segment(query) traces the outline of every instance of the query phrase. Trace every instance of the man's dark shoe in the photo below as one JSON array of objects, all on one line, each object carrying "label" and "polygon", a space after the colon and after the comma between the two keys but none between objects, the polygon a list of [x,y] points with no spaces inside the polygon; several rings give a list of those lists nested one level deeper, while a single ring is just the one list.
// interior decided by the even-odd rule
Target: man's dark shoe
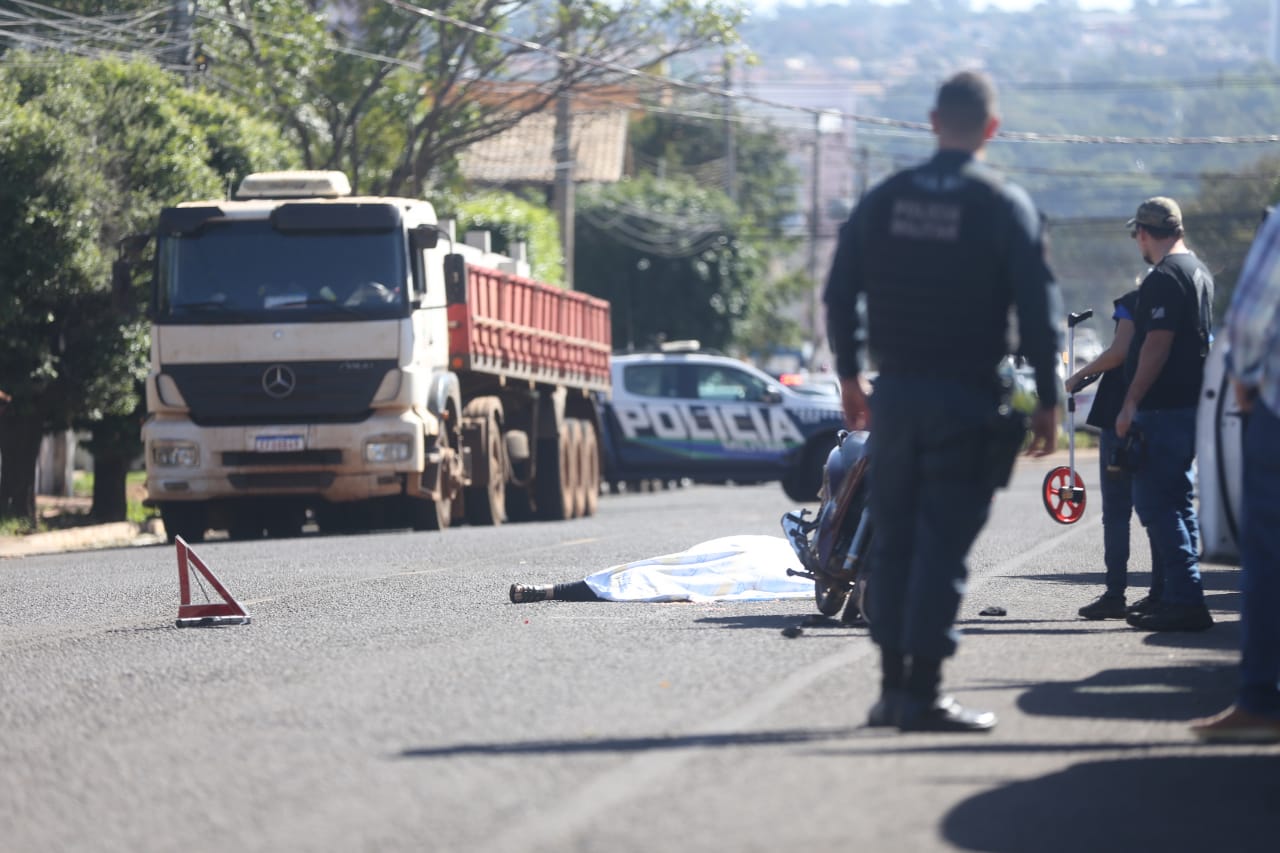
[{"label": "man's dark shoe", "polygon": [[1092,603],[1080,608],[1077,613],[1082,617],[1089,620],[1122,619],[1126,617],[1127,611],[1124,597],[1104,594]]},{"label": "man's dark shoe", "polygon": [[548,600],[554,598],[554,585],[531,585],[512,583],[509,592],[509,596],[512,603],[524,603]]},{"label": "man's dark shoe", "polygon": [[869,710],[866,726],[871,727],[891,727],[897,725],[903,699],[903,695],[901,690],[888,689],[883,691],[877,702]]},{"label": "man's dark shoe", "polygon": [[995,727],[997,720],[994,712],[963,708],[952,696],[941,696],[928,705],[909,700],[905,701],[898,722],[899,730],[906,732],[987,732]]},{"label": "man's dark shoe", "polygon": [[1202,631],[1212,627],[1214,622],[1206,605],[1183,605],[1165,604],[1146,614],[1127,617],[1128,624],[1140,630],[1159,632],[1164,631]]},{"label": "man's dark shoe", "polygon": [[1158,607],[1158,601],[1149,595],[1147,595],[1127,607],[1127,613],[1141,615],[1151,612]]}]

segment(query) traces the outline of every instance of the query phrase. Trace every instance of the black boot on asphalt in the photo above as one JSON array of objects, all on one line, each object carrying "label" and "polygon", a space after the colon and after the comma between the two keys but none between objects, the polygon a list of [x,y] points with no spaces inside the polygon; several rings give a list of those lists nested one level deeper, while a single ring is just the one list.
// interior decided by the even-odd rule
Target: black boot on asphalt
[{"label": "black boot on asphalt", "polygon": [[1118,596],[1104,594],[1093,602],[1079,609],[1077,614],[1086,619],[1092,620],[1115,619],[1124,619],[1128,615],[1124,595]]},{"label": "black boot on asphalt", "polygon": [[1145,614],[1129,615],[1126,620],[1131,626],[1141,630],[1157,632],[1166,631],[1202,631],[1210,628],[1215,624],[1206,605],[1186,605],[1164,604]]},{"label": "black boot on asphalt", "polygon": [[1126,608],[1129,615],[1143,615],[1153,611],[1158,605],[1158,600],[1148,595],[1131,604]]},{"label": "black boot on asphalt", "polygon": [[952,696],[941,696],[927,704],[909,698],[905,700],[899,717],[898,728],[904,732],[942,732],[963,733],[986,732],[995,728],[997,718],[993,712],[962,707]]},{"label": "black boot on asphalt", "polygon": [[511,585],[509,592],[509,596],[512,603],[525,603],[552,599],[554,595],[554,585],[529,585],[516,583]]},{"label": "black boot on asphalt", "polygon": [[869,710],[866,726],[871,727],[892,727],[897,725],[903,699],[903,691],[895,689],[885,689],[878,700]]}]

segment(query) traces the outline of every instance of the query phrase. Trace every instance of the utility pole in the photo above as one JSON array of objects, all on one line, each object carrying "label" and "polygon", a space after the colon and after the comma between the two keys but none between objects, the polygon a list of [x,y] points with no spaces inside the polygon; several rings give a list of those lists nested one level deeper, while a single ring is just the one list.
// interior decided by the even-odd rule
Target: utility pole
[{"label": "utility pole", "polygon": [[814,344],[814,353],[819,349],[817,345],[822,336],[820,284],[818,265],[818,245],[820,216],[819,189],[821,178],[821,145],[822,133],[820,112],[814,112],[813,149],[811,168],[811,183],[808,246],[808,263],[812,286],[810,296],[811,340]]},{"label": "utility pole", "polygon": [[553,147],[553,158],[555,171],[553,198],[560,231],[565,287],[570,290],[574,289],[574,256],[575,246],[574,222],[575,210],[572,137],[571,133],[572,111],[572,98],[567,90],[558,97],[556,108],[555,135]]},{"label": "utility pole", "polygon": [[174,45],[170,55],[170,60],[173,65],[181,69],[189,84],[192,61],[194,55],[193,28],[197,5],[197,0],[172,0],[171,11],[171,21]]},{"label": "utility pole", "polygon": [[733,99],[731,95],[732,77],[732,58],[726,53],[723,62],[724,89],[726,93],[724,113],[725,119],[725,191],[727,196],[733,203],[737,204],[737,193],[735,123],[733,112]]},{"label": "utility pole", "polygon": [[[574,290],[575,214],[572,121],[572,99],[570,83],[574,74],[573,62],[566,58],[560,60],[562,93],[558,96],[556,106],[553,151],[553,203],[560,230],[565,289]],[[564,52],[571,55],[573,51],[573,29],[575,16],[568,0],[560,0],[561,19],[566,27]]]}]

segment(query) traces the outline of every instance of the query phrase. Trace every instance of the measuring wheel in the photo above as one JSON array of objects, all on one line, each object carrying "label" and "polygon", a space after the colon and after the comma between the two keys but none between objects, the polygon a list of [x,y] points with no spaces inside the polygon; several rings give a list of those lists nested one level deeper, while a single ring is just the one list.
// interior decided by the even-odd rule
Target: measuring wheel
[{"label": "measuring wheel", "polygon": [[1045,508],[1054,520],[1062,524],[1071,524],[1076,522],[1082,517],[1086,503],[1086,494],[1083,480],[1078,472],[1067,466],[1060,466],[1050,471],[1043,482],[1042,495]]}]

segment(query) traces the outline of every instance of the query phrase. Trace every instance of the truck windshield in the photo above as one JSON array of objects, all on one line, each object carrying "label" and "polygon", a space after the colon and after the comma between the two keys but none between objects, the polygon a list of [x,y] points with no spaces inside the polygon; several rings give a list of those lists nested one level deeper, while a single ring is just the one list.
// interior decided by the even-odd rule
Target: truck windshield
[{"label": "truck windshield", "polygon": [[157,290],[157,319],[175,322],[224,323],[265,322],[319,322],[406,316],[409,310],[404,236],[400,230],[374,230],[279,231],[266,220],[220,220],[208,222],[189,233],[160,235]]}]

